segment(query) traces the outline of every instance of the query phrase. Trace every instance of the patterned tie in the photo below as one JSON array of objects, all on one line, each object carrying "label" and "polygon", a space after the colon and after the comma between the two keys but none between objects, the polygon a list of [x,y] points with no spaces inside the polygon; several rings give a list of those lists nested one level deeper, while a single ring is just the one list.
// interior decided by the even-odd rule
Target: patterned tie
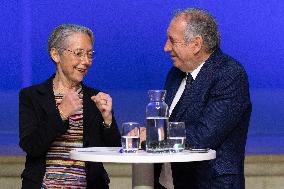
[{"label": "patterned tie", "polygon": [[185,89],[183,93],[184,95],[185,91],[186,90],[190,87],[190,86],[193,80],[193,78],[191,74],[189,72],[186,76],[186,82]]},{"label": "patterned tie", "polygon": [[175,121],[175,118],[178,113],[179,109],[180,111],[180,107],[182,104],[183,100],[186,95],[187,94],[188,94],[189,89],[193,81],[193,79],[190,73],[188,73],[185,78],[186,80],[186,84],[181,96],[177,103],[173,109],[172,113],[171,113],[169,121]]}]

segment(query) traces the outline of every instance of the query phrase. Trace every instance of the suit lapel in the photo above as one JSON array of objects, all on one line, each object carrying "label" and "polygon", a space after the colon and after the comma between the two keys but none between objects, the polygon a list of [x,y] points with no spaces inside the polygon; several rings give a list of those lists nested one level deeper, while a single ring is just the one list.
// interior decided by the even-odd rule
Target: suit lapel
[{"label": "suit lapel", "polygon": [[180,85],[184,76],[184,74],[182,71],[178,76],[177,74],[177,78],[174,80],[169,88],[167,88],[167,94],[165,100],[166,104],[170,107],[175,96],[176,92],[177,92]]},{"label": "suit lapel", "polygon": [[173,111],[170,117],[170,121],[179,121],[179,120],[181,116],[184,112],[190,105],[194,96],[192,95],[194,90],[193,90],[195,83],[195,81],[193,81],[190,86],[189,88],[185,89],[184,93],[181,98],[178,102]]},{"label": "suit lapel", "polygon": [[207,84],[210,83],[211,78],[212,79],[215,67],[217,66],[219,62],[216,62],[217,59],[221,61],[219,57],[220,57],[221,52],[220,50],[216,50],[209,58],[210,59],[206,60],[200,71],[195,79],[191,84],[189,88],[185,91],[185,93],[183,97],[177,104],[172,113],[170,117],[170,121],[180,121],[180,119],[184,113],[187,108],[189,108],[194,107],[190,104],[200,100],[199,98],[202,92],[202,89],[205,89]]}]

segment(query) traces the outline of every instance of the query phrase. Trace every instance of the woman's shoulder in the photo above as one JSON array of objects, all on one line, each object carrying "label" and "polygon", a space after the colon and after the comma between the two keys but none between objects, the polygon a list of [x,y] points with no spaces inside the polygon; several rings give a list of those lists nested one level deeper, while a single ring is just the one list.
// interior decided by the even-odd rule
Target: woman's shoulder
[{"label": "woman's shoulder", "polygon": [[19,93],[22,94],[30,93],[34,93],[39,91],[40,92],[44,92],[50,90],[48,89],[52,87],[52,80],[50,78],[45,81],[41,83],[32,85],[27,87],[22,88]]},{"label": "woman's shoulder", "polygon": [[38,84],[34,85],[27,87],[21,89],[19,93],[21,94],[19,95],[24,94],[29,94],[34,93],[40,88],[41,84]]}]

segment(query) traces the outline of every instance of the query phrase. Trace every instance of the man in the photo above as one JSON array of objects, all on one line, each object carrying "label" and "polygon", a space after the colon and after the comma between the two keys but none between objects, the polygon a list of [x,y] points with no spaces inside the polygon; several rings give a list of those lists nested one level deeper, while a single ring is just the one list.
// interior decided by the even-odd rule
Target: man
[{"label": "man", "polygon": [[[182,163],[171,163],[173,183],[175,189],[206,189],[208,188],[219,189],[227,188],[232,189],[240,189],[245,188],[244,175],[244,155],[251,108],[248,79],[245,70],[236,60],[225,54],[220,49],[220,39],[217,24],[213,17],[203,10],[197,9],[187,9],[178,12],[171,21],[167,31],[167,39],[164,50],[170,54],[174,64],[169,73],[166,80],[165,87],[167,91],[166,102],[170,108],[170,121],[180,121],[185,122],[186,128],[186,141],[189,146],[196,148],[210,148],[216,150],[216,159],[209,161]],[[155,188],[165,188],[159,184],[161,165],[155,164]]]}]

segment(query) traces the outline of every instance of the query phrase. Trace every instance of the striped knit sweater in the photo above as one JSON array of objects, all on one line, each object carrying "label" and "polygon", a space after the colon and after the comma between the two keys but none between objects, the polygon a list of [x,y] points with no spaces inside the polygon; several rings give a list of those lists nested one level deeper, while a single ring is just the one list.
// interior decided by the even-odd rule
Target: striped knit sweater
[{"label": "striped knit sweater", "polygon": [[[52,144],[46,156],[46,172],[43,180],[42,189],[55,189],[59,188],[70,189],[81,189],[86,188],[86,184],[85,163],[81,161],[72,160],[69,156],[69,152],[72,148],[76,148],[83,147],[83,109],[82,109],[73,115],[69,117],[69,127],[66,133],[56,139]],[[63,96],[62,94],[56,94],[55,98],[57,106],[61,103]],[[82,88],[78,92],[81,99],[83,95]]]}]

